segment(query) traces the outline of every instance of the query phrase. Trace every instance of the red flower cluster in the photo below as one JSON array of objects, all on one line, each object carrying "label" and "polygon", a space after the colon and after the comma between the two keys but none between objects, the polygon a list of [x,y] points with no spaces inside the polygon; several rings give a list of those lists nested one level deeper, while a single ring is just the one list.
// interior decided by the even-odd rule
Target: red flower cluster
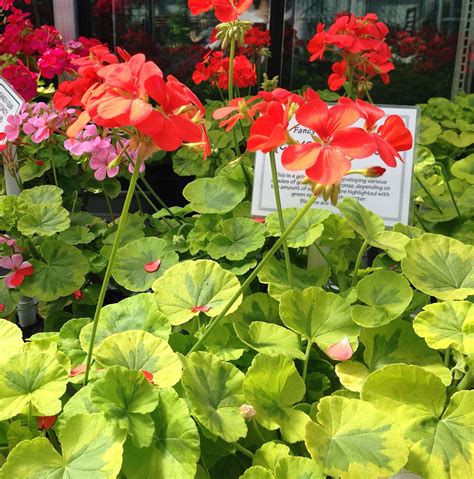
[{"label": "red flower cluster", "polygon": [[[383,124],[379,124],[386,114],[383,110],[365,101],[342,98],[336,106],[330,107],[310,88],[302,97],[283,89],[279,88],[271,92],[263,92],[247,101],[242,98],[236,99],[227,107],[214,111],[214,119],[221,120],[220,126],[230,130],[239,120],[246,119],[252,123],[247,146],[248,151],[270,152],[286,144],[290,145],[283,150],[282,163],[288,170],[295,171],[305,170],[306,175],[316,183],[328,185],[337,183],[351,170],[352,160],[367,158],[377,152],[387,166],[396,167],[397,160],[402,160],[399,152],[409,150],[412,146],[412,136],[400,117],[395,115],[388,116]],[[292,138],[290,124],[294,116],[297,123],[313,131],[313,142],[300,144]],[[380,175],[384,168],[370,169],[369,176]],[[363,127],[358,126],[361,120],[365,121]]]},{"label": "red flower cluster", "polygon": [[248,30],[245,34],[244,39],[244,46],[240,48],[239,54],[242,55],[252,56],[258,53],[260,49],[265,47],[269,47],[271,43],[271,39],[269,30],[265,30],[259,27],[254,26]]},{"label": "red flower cluster", "polygon": [[424,29],[419,32],[412,34],[405,31],[397,32],[393,37],[392,44],[396,55],[402,59],[409,59],[409,63],[414,66],[415,71],[425,72],[434,71],[452,62],[456,52],[456,43],[457,39],[455,35],[447,36],[442,35],[436,31]]},{"label": "red flower cluster", "polygon": [[375,14],[368,14],[363,17],[356,17],[352,15],[339,16],[326,32],[324,24],[318,24],[316,35],[308,42],[308,50],[311,54],[310,61],[318,59],[322,60],[327,51],[333,52],[341,56],[341,61],[334,64],[332,68],[333,72],[330,76],[328,82],[331,90],[337,90],[348,81],[358,86],[357,92],[362,93],[369,89],[369,80],[378,74],[385,83],[389,82],[388,73],[394,68],[391,51],[385,39],[388,33],[388,28],[384,23],[380,22]]},{"label": "red flower cluster", "polygon": [[[15,8],[11,8],[11,14],[7,17],[4,33],[0,35],[0,73],[7,79],[27,102],[37,95],[37,87],[38,71],[45,79],[52,79],[65,71],[72,72],[73,68],[72,60],[79,56],[78,53],[87,54],[90,46],[96,43],[96,41],[82,38],[82,42],[72,42],[70,47],[64,44],[60,34],[53,26],[42,26],[35,29],[29,19],[29,14]],[[12,6],[10,1],[8,8]],[[24,64],[33,66],[28,67]]]},{"label": "red flower cluster", "polygon": [[[211,51],[206,53],[204,59],[196,65],[192,78],[195,83],[199,84],[205,81],[210,81],[214,87],[218,87],[222,89],[226,89],[228,85],[229,69],[229,58],[224,56],[224,53],[220,51]],[[245,88],[256,85],[257,80],[255,70],[255,66],[243,55],[237,55],[234,59],[233,82],[234,86],[241,88]]]},{"label": "red flower cluster", "polygon": [[[6,11],[10,9],[12,6],[15,0],[0,0],[0,10]],[[26,4],[31,4],[31,0],[24,0],[22,1]]]},{"label": "red flower cluster", "polygon": [[[205,110],[198,98],[185,86],[171,75],[165,80],[159,67],[151,61],[146,61],[144,54],[130,55],[123,51],[119,51],[124,62],[118,62],[117,58],[102,46],[94,48],[94,55],[80,60],[79,77],[67,86],[71,91],[80,91],[92,76],[97,80],[84,94],[81,100],[84,110],[73,125],[67,131],[69,137],[74,138],[91,121],[100,126],[111,128],[134,127],[136,132],[133,136],[131,144],[146,157],[157,148],[168,151],[176,150],[184,143],[189,143],[203,149],[205,157],[209,152],[209,144],[203,118]],[[152,100],[158,104],[158,108],[154,107]],[[58,99],[64,101],[64,91],[63,96]],[[85,79],[82,75],[89,75]]]},{"label": "red flower cluster", "polygon": [[250,8],[254,0],[188,0],[188,5],[191,11],[192,15],[196,15],[207,12],[211,10],[214,10],[215,15],[220,22],[230,22],[234,21],[243,13]]}]

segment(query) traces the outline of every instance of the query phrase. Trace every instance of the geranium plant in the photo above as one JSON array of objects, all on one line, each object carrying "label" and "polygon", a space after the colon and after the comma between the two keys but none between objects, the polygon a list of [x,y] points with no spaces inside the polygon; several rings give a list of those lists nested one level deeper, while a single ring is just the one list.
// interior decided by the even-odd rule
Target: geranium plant
[{"label": "geranium plant", "polygon": [[[93,227],[86,212],[70,212],[61,205],[62,190],[54,185],[41,185],[0,201],[0,214],[7,234],[1,236],[2,265],[7,268],[4,287],[19,285],[23,292],[45,298],[44,309],[53,309],[66,293],[69,301],[83,301],[83,279],[88,273],[98,288],[91,315],[77,309],[55,330],[35,334],[24,343],[20,329],[12,321],[0,321],[0,420],[2,465],[0,477],[139,478],[213,478],[272,479],[375,478],[393,476],[404,468],[428,478],[468,478],[474,466],[472,452],[474,399],[472,369],[474,345],[471,297],[474,293],[473,248],[460,240],[400,224],[386,231],[383,220],[351,198],[339,199],[339,182],[347,173],[375,177],[400,164],[400,152],[413,148],[413,139],[401,118],[357,97],[369,90],[353,85],[366,81],[357,76],[346,86],[354,92],[329,106],[312,88],[300,94],[278,88],[235,99],[232,69],[236,46],[251,26],[238,19],[252,1],[189,0],[194,15],[212,9],[223,23],[218,27],[223,49],[229,45],[228,101],[208,112],[190,89],[139,54],[131,55],[119,49],[117,57],[102,45],[76,61],[80,65],[75,78],[60,84],[55,96],[56,108],[77,107],[73,122],[67,122],[67,149],[102,182],[118,173],[130,179],[121,214],[112,224]],[[144,166],[158,151],[198,152],[203,163],[220,150],[206,128],[211,116],[231,135],[233,155],[185,187],[186,207],[159,207],[153,215],[128,212]],[[254,151],[266,154],[272,170],[277,211],[259,221],[249,216],[249,160]],[[288,144],[281,161],[288,170],[304,172],[310,200],[301,208],[283,208],[279,197],[275,149]],[[95,233],[101,256],[106,259],[98,276],[92,278],[93,252],[67,244],[67,239]],[[362,25],[384,31],[371,14],[362,18],[340,17],[335,25]],[[294,124],[313,130],[312,142],[300,144],[291,136]],[[338,215],[312,207],[319,194],[337,206]],[[357,162],[377,152],[380,158],[371,168],[358,169]],[[320,251],[319,262],[307,268],[310,249]],[[367,264],[363,257],[368,247],[377,249],[374,260]],[[124,296],[120,301],[106,300],[108,293],[120,289]],[[54,265],[68,261],[67,271]],[[71,229],[85,224],[87,231]]]}]

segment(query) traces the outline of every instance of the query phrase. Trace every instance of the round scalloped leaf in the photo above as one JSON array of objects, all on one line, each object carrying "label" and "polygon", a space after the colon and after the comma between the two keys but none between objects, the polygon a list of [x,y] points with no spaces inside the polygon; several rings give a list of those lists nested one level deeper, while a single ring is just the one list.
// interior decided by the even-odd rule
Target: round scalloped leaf
[{"label": "round scalloped leaf", "polygon": [[278,443],[273,441],[264,444],[256,451],[253,459],[252,466],[261,466],[269,470],[274,471],[278,463],[281,458],[289,456],[291,451],[289,447],[284,444]]},{"label": "round scalloped leaf", "polygon": [[306,427],[305,443],[312,458],[320,464],[326,474],[344,479],[376,479],[397,473],[405,465],[408,455],[408,451],[398,426],[392,423],[389,416],[375,409],[371,404],[357,399],[350,399],[338,396],[323,397],[318,404],[317,423],[310,421]]},{"label": "round scalloped leaf", "polygon": [[244,183],[222,176],[217,176],[212,178],[203,178],[197,179],[186,185],[183,191],[183,195],[190,203],[190,207],[195,211],[202,214],[223,213],[229,212],[237,206],[245,198],[246,188]]},{"label": "round scalloped leaf", "polygon": [[62,326],[59,332],[58,349],[68,356],[71,361],[73,368],[81,364],[85,363],[86,356],[86,352],[82,349],[79,337],[84,326],[92,322],[90,318],[76,318],[68,321]]},{"label": "round scalloped leaf", "polygon": [[426,370],[431,372],[438,376],[446,386],[450,385],[452,379],[450,369],[445,366],[438,352],[428,347],[424,340],[416,335],[410,322],[399,319],[379,328],[364,329],[361,334],[360,341],[365,347],[363,356],[365,363],[371,372],[381,368],[389,364],[404,363],[419,366]]},{"label": "round scalloped leaf", "polygon": [[335,371],[342,385],[348,390],[356,392],[360,392],[360,391],[365,380],[370,373],[369,369],[363,364],[357,361],[353,361],[341,361],[336,364]]},{"label": "round scalloped leaf", "polygon": [[407,280],[401,275],[393,271],[385,270],[379,270],[360,280],[356,286],[358,299],[366,305],[354,305],[351,312],[353,321],[363,327],[370,328],[381,326],[386,324],[400,316],[404,312],[411,302],[413,296],[413,292]]},{"label": "round scalloped leaf", "polygon": [[59,234],[59,239],[69,244],[74,245],[83,244],[87,244],[94,240],[95,236],[86,226],[77,225],[73,226]]},{"label": "round scalloped leaf", "polygon": [[220,360],[212,354],[203,352],[195,352],[185,358],[182,383],[191,407],[191,412],[200,423],[213,434],[228,442],[236,442],[239,438],[247,436],[247,427],[244,419],[240,413],[240,407],[245,401],[243,391],[243,384],[244,374],[231,364]]},{"label": "round scalloped leaf", "polygon": [[448,300],[464,299],[468,296],[474,294],[474,247],[466,245],[461,242],[445,236],[432,234],[425,234],[419,238],[411,239],[406,248],[407,256],[403,259],[401,264],[403,272],[413,285],[424,293],[435,297],[439,299]]},{"label": "round scalloped leaf", "polygon": [[288,283],[288,278],[286,270],[285,261],[280,261],[273,257],[265,265],[258,274],[259,281],[264,284],[268,284],[268,294],[275,299],[280,300],[282,294],[291,289],[299,290],[302,290],[311,286],[321,286],[325,284],[330,275],[330,270],[327,266],[323,266],[312,269],[304,269],[292,264],[293,280],[293,284],[292,289]]},{"label": "round scalloped leaf", "polygon": [[[322,234],[324,230],[322,222],[330,216],[330,212],[326,210],[316,209],[310,209],[291,232],[287,238],[287,243],[289,247],[295,248],[311,246]],[[281,234],[279,219],[277,213],[272,213],[266,217],[265,221],[268,231],[271,236],[279,237]],[[293,221],[300,210],[297,208],[287,208],[283,210],[283,216],[285,227]]]},{"label": "round scalloped leaf", "polygon": [[261,425],[270,430],[280,429],[284,439],[289,442],[296,442],[304,439],[304,427],[309,418],[305,413],[292,406],[303,399],[306,390],[304,382],[291,359],[283,355],[270,356],[259,353],[253,360],[244,380],[245,397],[248,404],[252,405],[256,412],[255,418]]},{"label": "round scalloped leaf", "polygon": [[[160,312],[152,294],[147,293],[132,296],[117,303],[105,306],[101,311],[99,322],[97,328],[95,340],[95,346],[101,344],[103,340],[107,338],[113,334],[133,330],[142,330],[152,334],[157,337],[167,341],[171,332],[171,325],[166,317]],[[81,345],[84,351],[88,351],[93,323],[84,326],[80,334],[80,339]]]},{"label": "round scalloped leaf", "polygon": [[159,390],[159,405],[151,414],[155,429],[155,436],[150,446],[145,448],[139,448],[130,442],[125,445],[123,470],[127,477],[144,479],[165,478],[194,479],[196,474],[196,465],[200,456],[200,447],[199,434],[195,422],[191,417],[185,400],[179,397],[175,391],[171,389]]},{"label": "round scalloped leaf", "polygon": [[25,214],[19,219],[17,226],[18,230],[24,235],[29,236],[37,235],[46,236],[51,236],[68,229],[70,224],[69,212],[63,207],[44,204],[40,204],[29,208]]},{"label": "round scalloped leaf", "polygon": [[119,428],[128,432],[137,448],[150,446],[155,430],[153,420],[147,413],[151,413],[158,404],[158,389],[153,386],[141,371],[132,371],[119,366],[113,366],[106,371],[105,376],[94,383],[90,396],[92,402],[104,415],[106,419],[115,422]]},{"label": "round scalloped leaf", "polygon": [[177,383],[181,377],[181,363],[177,354],[173,352],[167,342],[145,331],[132,330],[114,334],[103,340],[101,344],[95,349],[94,355],[98,364],[104,367],[120,366],[132,370],[136,370],[147,371],[153,375],[153,381],[155,385],[161,388],[171,387]]},{"label": "round scalloped leaf", "polygon": [[418,367],[400,364],[388,366],[373,373],[368,377],[362,389],[362,399],[371,402],[375,407],[388,413],[400,424],[410,449],[410,456],[406,468],[425,477],[444,479],[462,479],[470,476],[474,466],[474,454],[472,449],[474,425],[474,391],[461,391],[454,394],[446,408],[446,392],[439,379],[432,374]]},{"label": "round scalloped leaf", "polygon": [[265,241],[265,227],[261,224],[250,218],[237,217],[239,218],[232,218],[222,221],[220,225],[221,232],[212,236],[206,250],[212,258],[217,259],[224,257],[230,260],[235,261],[242,260],[251,252],[261,248]]},{"label": "round scalloped leaf", "polygon": [[62,206],[62,200],[63,190],[57,186],[51,185],[43,185],[23,190],[18,197],[25,202],[29,206],[47,205],[51,207],[52,206]]},{"label": "round scalloped leaf", "polygon": [[268,323],[273,323],[283,325],[279,317],[279,303],[267,294],[265,293],[255,293],[248,296],[246,296],[239,308],[233,314],[229,316],[229,320],[234,321],[242,321],[247,324],[249,324],[254,321],[264,321]]},{"label": "round scalloped leaf", "polygon": [[306,457],[294,456],[287,456],[280,459],[275,470],[275,479],[326,479],[326,475],[323,472],[319,464],[312,460]]},{"label": "round scalloped leaf", "polygon": [[[195,261],[189,260],[180,263],[172,267],[160,278],[153,283],[154,296],[160,310],[170,321],[173,326],[185,323],[202,312],[208,316],[213,317],[221,313],[228,302],[240,288],[240,283],[234,274],[221,268],[216,262],[208,260],[199,260]],[[240,296],[226,314],[228,314],[236,310],[242,300],[242,296]]]},{"label": "round scalloped leaf", "polygon": [[41,260],[32,259],[31,262],[35,269],[34,274],[30,276],[26,277],[21,287],[21,292],[28,296],[37,298],[42,301],[52,301],[64,296],[68,296],[82,286],[86,275],[89,269],[89,264],[87,260],[77,248],[64,242],[55,240],[46,240],[40,247]]},{"label": "round scalloped leaf", "polygon": [[340,341],[346,336],[355,344],[361,328],[352,322],[351,315],[351,305],[339,295],[327,292],[317,287],[311,287],[301,291],[288,291],[282,295],[280,303],[280,315],[285,325],[310,341],[315,342],[324,352],[331,345]]},{"label": "round scalloped leaf", "polygon": [[474,153],[466,157],[456,161],[452,164],[451,169],[451,173],[456,177],[464,180],[471,184],[474,184]]},{"label": "round scalloped leaf", "polygon": [[0,369],[0,420],[5,420],[20,414],[31,402],[35,415],[53,416],[61,410],[61,403],[60,398],[65,392],[68,379],[68,371],[59,363],[54,354],[41,353],[32,351],[25,351],[10,357],[8,361]]},{"label": "round scalloped leaf", "polygon": [[408,236],[400,232],[394,231],[383,231],[374,239],[370,243],[371,246],[384,250],[394,261],[401,261],[406,255],[405,247],[411,239]]},{"label": "round scalloped leaf", "polygon": [[414,429],[415,426],[422,427],[442,414],[446,399],[446,390],[440,379],[436,375],[417,366],[402,364],[392,364],[370,374],[362,387],[361,398],[371,403],[376,407],[389,413],[397,420],[403,429]]},{"label": "round scalloped leaf", "polygon": [[7,461],[0,472],[0,478],[4,479],[13,478],[24,478],[37,479],[41,478],[96,479],[115,479],[121,470],[123,434],[118,434],[113,424],[106,421],[102,415],[98,414],[87,415],[83,414],[71,418],[59,435],[62,449],[62,455],[57,452],[48,439],[41,437],[28,441],[24,441],[17,445],[8,456]]},{"label": "round scalloped leaf", "polygon": [[18,353],[22,348],[24,343],[22,337],[22,332],[20,328],[14,324],[4,319],[0,319],[0,364],[4,363],[12,356]]},{"label": "round scalloped leaf", "polygon": [[270,355],[281,354],[286,355],[291,358],[304,359],[305,355],[300,349],[298,336],[292,331],[284,327],[274,324],[261,321],[255,321],[248,324],[241,320],[234,320],[234,328],[240,340],[253,349],[259,352]]},{"label": "round scalloped leaf", "polygon": [[239,479],[275,479],[275,477],[273,473],[267,469],[264,468],[260,466],[253,466],[247,469],[246,469],[244,473],[240,476],[239,475]]},{"label": "round scalloped leaf", "polygon": [[452,347],[462,353],[467,354],[474,354],[474,304],[467,301],[446,301],[446,302],[430,304],[424,307],[422,312],[418,314],[414,320],[413,325],[415,331],[420,337],[424,338],[429,347],[436,349],[444,349]]},{"label": "round scalloped leaf", "polygon": [[377,238],[385,229],[383,220],[379,216],[365,208],[357,200],[347,197],[338,203],[337,207],[345,218],[356,232],[360,234],[363,238],[369,242],[375,241]]},{"label": "round scalloped leaf", "polygon": [[[179,258],[176,252],[168,250],[168,246],[166,241],[159,238],[150,237],[132,241],[118,250],[113,270],[113,278],[122,286],[130,291],[139,292],[144,291],[149,289],[155,280],[162,276],[165,271],[178,262]],[[155,265],[152,269],[147,265]]]}]

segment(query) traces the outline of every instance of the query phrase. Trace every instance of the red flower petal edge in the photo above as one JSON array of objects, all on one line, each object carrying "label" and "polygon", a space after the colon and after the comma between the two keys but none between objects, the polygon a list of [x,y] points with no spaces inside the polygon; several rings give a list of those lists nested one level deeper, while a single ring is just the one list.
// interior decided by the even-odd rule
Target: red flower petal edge
[{"label": "red flower petal edge", "polygon": [[146,272],[151,273],[155,272],[159,269],[161,264],[161,260],[159,259],[158,259],[155,261],[146,263],[144,266],[144,268]]},{"label": "red flower petal edge", "polygon": [[144,370],[142,370],[142,372],[145,378],[152,384],[153,384],[153,379],[154,377],[152,373],[148,371]]},{"label": "red flower petal edge", "polygon": [[193,313],[200,312],[207,312],[211,309],[210,306],[204,305],[200,306],[196,306],[191,309],[191,310]]}]

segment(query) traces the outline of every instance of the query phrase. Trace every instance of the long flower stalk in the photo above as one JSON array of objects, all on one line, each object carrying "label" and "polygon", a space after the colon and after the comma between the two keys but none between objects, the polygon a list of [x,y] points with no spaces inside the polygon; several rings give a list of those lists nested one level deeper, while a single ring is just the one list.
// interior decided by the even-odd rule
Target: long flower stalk
[{"label": "long flower stalk", "polygon": [[308,201],[278,239],[256,267],[250,274],[246,280],[228,302],[220,314],[213,319],[209,324],[207,328],[197,342],[193,346],[188,353],[189,354],[198,349],[227,313],[235,302],[247,288],[265,265],[274,255],[286,239],[312,206],[316,200],[316,196],[312,195]]},{"label": "long flower stalk", "polygon": [[[285,230],[285,226],[281,201],[279,186],[278,177],[275,154],[274,150],[271,150],[269,156],[270,154],[270,160],[273,186],[280,228],[281,233]],[[290,288],[293,288],[293,275],[291,261],[286,239],[283,243],[283,248],[287,274],[288,283]]]},{"label": "long flower stalk", "polygon": [[90,341],[87,355],[85,372],[83,384],[85,386],[88,382],[96,334],[101,311],[104,302],[107,289],[111,276],[116,256],[124,231],[127,217],[139,175],[142,159],[138,158],[135,163],[134,168],[121,214],[112,249],[99,295],[93,321]]}]

